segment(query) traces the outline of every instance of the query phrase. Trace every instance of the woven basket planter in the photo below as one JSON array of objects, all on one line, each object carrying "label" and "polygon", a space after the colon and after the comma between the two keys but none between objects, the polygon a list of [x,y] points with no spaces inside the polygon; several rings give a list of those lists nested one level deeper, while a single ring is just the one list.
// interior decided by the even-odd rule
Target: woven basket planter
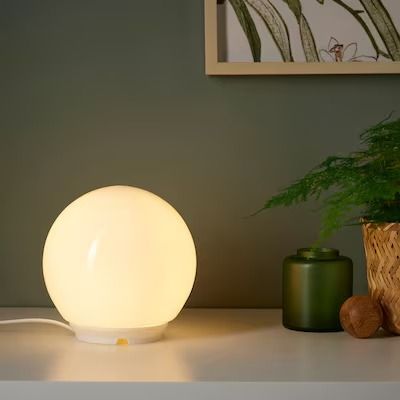
[{"label": "woven basket planter", "polygon": [[373,299],[380,303],[384,312],[384,328],[388,331],[395,334],[400,334],[400,223],[389,223],[383,224],[366,223],[362,224],[364,245],[367,263],[367,275],[370,294]]}]

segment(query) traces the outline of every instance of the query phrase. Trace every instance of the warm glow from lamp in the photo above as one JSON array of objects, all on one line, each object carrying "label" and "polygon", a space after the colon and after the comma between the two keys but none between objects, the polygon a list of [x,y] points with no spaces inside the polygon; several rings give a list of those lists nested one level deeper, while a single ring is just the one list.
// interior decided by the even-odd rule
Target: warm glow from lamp
[{"label": "warm glow from lamp", "polygon": [[173,207],[159,197],[142,189],[126,186],[111,186],[87,193],[70,204],[58,217],[51,228],[44,247],[43,264],[44,279],[50,296],[61,315],[69,322],[79,339],[90,342],[119,344],[152,341],[160,337],[167,323],[177,316],[189,296],[194,282],[196,267],[195,247],[189,229],[182,218]]}]

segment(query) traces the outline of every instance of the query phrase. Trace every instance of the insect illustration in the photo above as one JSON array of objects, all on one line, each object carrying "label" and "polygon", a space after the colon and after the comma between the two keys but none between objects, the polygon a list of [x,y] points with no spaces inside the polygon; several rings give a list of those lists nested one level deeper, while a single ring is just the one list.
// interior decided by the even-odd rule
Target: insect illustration
[{"label": "insect illustration", "polygon": [[345,47],[341,44],[336,44],[331,48],[329,49],[329,53],[334,54],[336,63],[337,62],[342,62],[343,60],[344,52],[343,48]]},{"label": "insect illustration", "polygon": [[377,57],[362,55],[357,55],[358,50],[358,46],[356,42],[349,43],[345,46],[339,42],[336,38],[332,37],[331,36],[327,49],[321,49],[319,52],[322,61],[327,62],[352,62],[373,61],[377,61]]}]

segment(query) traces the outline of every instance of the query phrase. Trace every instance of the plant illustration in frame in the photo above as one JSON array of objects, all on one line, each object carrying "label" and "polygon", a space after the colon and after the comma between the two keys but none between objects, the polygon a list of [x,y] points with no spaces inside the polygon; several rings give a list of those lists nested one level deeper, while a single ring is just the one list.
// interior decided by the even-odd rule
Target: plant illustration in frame
[{"label": "plant illustration in frame", "polygon": [[[380,64],[390,72],[400,72],[400,0],[205,0],[207,9],[207,2],[216,7],[217,23],[224,26],[218,28],[218,63],[283,63],[336,64],[341,63]],[[376,73],[378,67],[372,67]]]}]

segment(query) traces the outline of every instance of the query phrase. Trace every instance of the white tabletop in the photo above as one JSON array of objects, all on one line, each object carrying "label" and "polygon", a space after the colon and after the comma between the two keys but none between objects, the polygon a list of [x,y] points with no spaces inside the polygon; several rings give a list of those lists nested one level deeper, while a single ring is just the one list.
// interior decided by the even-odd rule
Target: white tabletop
[{"label": "white tabletop", "polygon": [[[56,326],[36,325],[18,325],[0,326],[0,381],[115,382],[170,382],[183,383],[214,382],[311,383],[356,382],[360,384],[370,382],[400,384],[400,337],[381,337],[365,340],[355,339],[344,333],[307,333],[291,331],[281,327],[281,310],[241,309],[186,309],[168,327],[164,340],[150,344],[126,346],[95,345],[78,342],[70,332]],[[0,312],[0,319],[29,317],[60,318],[54,309],[24,308],[2,308]]]}]

